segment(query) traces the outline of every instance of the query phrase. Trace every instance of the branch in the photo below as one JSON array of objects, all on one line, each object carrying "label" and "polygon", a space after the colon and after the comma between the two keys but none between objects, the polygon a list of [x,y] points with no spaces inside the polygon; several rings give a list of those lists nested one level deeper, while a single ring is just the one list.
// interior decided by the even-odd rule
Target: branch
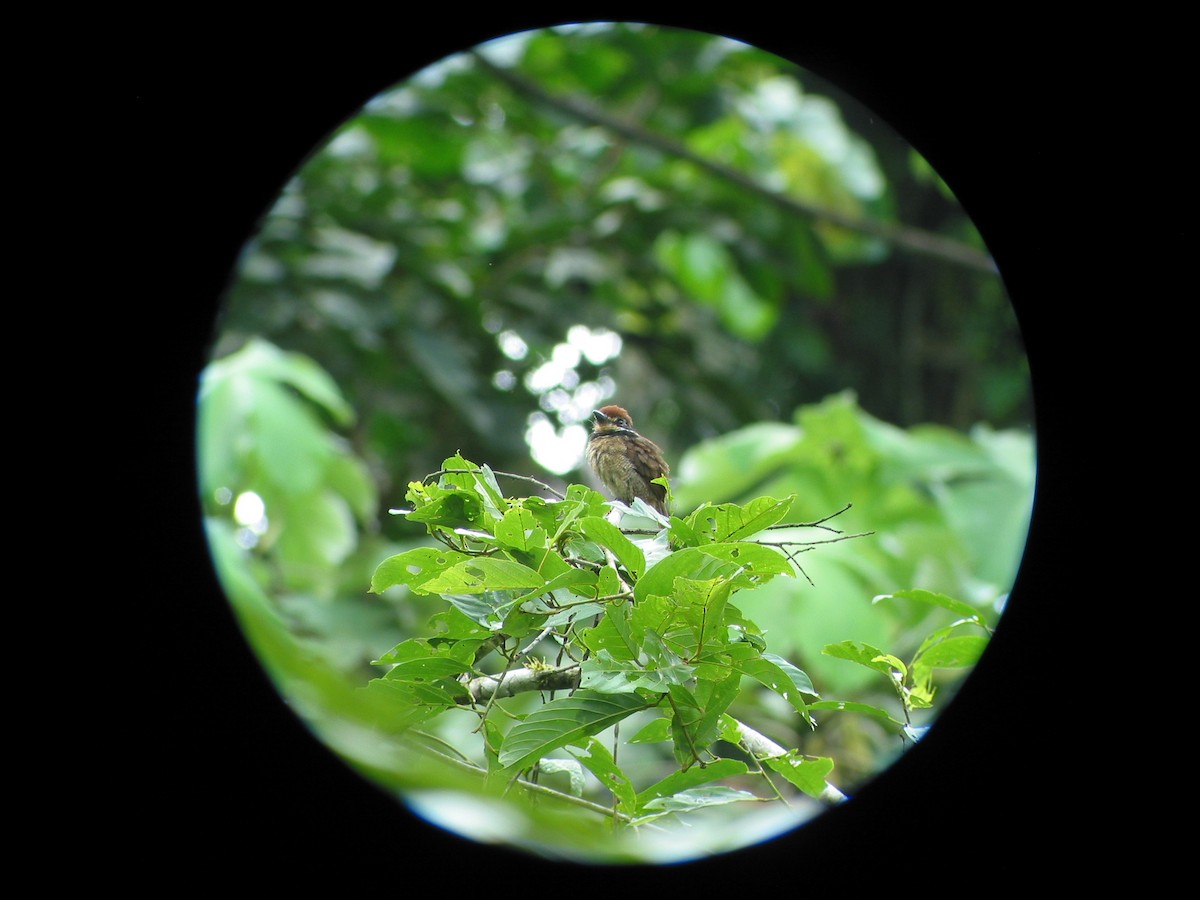
[{"label": "branch", "polygon": [[[492,470],[494,475],[525,482],[532,484],[562,500],[565,496],[547,484],[529,476]],[[439,477],[445,474],[479,474],[479,470],[467,469],[441,469],[425,476],[423,483]]]},{"label": "branch", "polygon": [[773,541],[757,540],[752,542],[767,546],[785,547],[786,546],[800,546],[808,548],[819,545],[837,542],[874,535],[874,531],[865,532],[852,534],[844,534],[838,533],[838,536],[824,539],[809,541]]},{"label": "branch", "polygon": [[823,220],[832,224],[882,239],[904,250],[937,258],[990,274],[997,274],[998,269],[989,255],[965,244],[916,227],[853,216],[805,202],[771,189],[740,171],[697,154],[681,142],[648,129],[639,124],[618,118],[599,107],[575,97],[563,97],[550,94],[539,85],[509,70],[497,67],[475,51],[470,53],[479,66],[526,97],[583,121],[606,128],[632,141],[687,161],[715,176],[755,194],[788,212],[807,218]]},{"label": "branch", "polygon": [[[789,751],[760,733],[741,722],[737,720],[737,730],[743,746],[757,759],[768,759],[786,756]],[[848,798],[835,786],[826,781],[825,788],[818,799],[831,805],[843,802]]]},{"label": "branch", "polygon": [[580,668],[577,663],[559,668],[542,668],[524,667],[496,675],[487,675],[474,678],[466,682],[465,686],[473,702],[480,702],[512,696],[526,691],[541,691],[570,690],[580,687]]},{"label": "branch", "polygon": [[836,511],[812,522],[792,523],[784,523],[768,526],[767,530],[773,530],[795,528],[813,527],[831,531],[841,534],[841,532],[823,524],[853,508],[851,503],[846,503],[843,507]]}]

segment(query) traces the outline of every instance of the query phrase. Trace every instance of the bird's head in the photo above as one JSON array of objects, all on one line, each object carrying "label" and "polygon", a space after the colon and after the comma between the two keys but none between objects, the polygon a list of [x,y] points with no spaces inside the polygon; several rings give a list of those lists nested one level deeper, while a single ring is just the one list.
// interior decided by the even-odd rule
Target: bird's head
[{"label": "bird's head", "polygon": [[593,411],[593,432],[632,430],[633,424],[631,415],[622,407],[615,405],[608,405]]}]

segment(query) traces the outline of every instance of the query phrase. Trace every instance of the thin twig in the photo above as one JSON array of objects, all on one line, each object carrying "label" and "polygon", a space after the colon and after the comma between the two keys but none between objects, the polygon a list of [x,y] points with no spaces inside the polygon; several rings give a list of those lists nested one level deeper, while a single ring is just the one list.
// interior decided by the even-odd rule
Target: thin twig
[{"label": "thin twig", "polygon": [[853,507],[851,503],[846,503],[842,508],[832,513],[812,522],[794,523],[784,523],[768,526],[767,530],[775,530],[792,528],[813,527],[822,528],[839,534],[842,532],[822,524],[844,513]]},{"label": "thin twig", "polygon": [[[518,474],[491,470],[494,475],[525,482],[532,484],[562,500],[566,497],[550,486],[532,477]],[[474,475],[481,474],[482,470],[478,469],[441,469],[425,476],[422,482],[426,482],[445,474],[470,474]]]},{"label": "thin twig", "polygon": [[761,540],[753,542],[761,545],[782,547],[787,546],[800,546],[808,548],[819,545],[834,543],[873,535],[874,531],[851,534],[843,534],[839,532],[837,537],[811,541],[765,541]]}]

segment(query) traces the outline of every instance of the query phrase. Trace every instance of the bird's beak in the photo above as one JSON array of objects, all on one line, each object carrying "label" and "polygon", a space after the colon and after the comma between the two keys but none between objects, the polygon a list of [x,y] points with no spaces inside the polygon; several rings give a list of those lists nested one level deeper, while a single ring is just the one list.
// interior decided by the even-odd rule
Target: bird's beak
[{"label": "bird's beak", "polygon": [[592,415],[594,420],[600,424],[612,422],[613,420],[598,409],[593,411]]}]

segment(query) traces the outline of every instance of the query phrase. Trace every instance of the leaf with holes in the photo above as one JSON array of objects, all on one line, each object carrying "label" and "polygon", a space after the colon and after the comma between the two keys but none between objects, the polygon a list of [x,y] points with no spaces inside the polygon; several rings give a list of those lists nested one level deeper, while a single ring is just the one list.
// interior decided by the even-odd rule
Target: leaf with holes
[{"label": "leaf with holes", "polygon": [[764,760],[764,764],[781,775],[798,788],[811,797],[819,798],[827,787],[827,777],[834,767],[834,761],[827,757],[805,757],[795,750],[789,750],[785,755]]},{"label": "leaf with holes", "polygon": [[431,526],[440,526],[448,528],[465,527],[476,527],[485,520],[483,505],[477,495],[470,491],[458,489],[447,489],[441,491],[424,505],[407,513],[406,517],[409,521],[418,522]]},{"label": "leaf with holes", "polygon": [[546,547],[546,531],[539,524],[532,511],[522,508],[515,508],[507,511],[495,527],[495,537],[501,543],[518,551],[530,551]]},{"label": "leaf with holes", "polygon": [[688,517],[686,524],[693,534],[715,543],[746,539],[780,522],[788,514],[795,499],[794,494],[780,500],[769,497],[759,497],[743,507],[732,503],[701,507]]},{"label": "leaf with holes", "polygon": [[423,593],[480,593],[491,591],[526,589],[540,587],[545,584],[545,579],[535,571],[514,561],[497,558],[468,558],[444,570],[419,587]]},{"label": "leaf with holes", "polygon": [[383,561],[376,569],[372,578],[370,590],[374,593],[381,593],[388,588],[397,585],[405,585],[414,590],[420,591],[424,584],[438,575],[445,569],[471,558],[466,555],[453,550],[430,548],[419,548],[395,555]]}]

